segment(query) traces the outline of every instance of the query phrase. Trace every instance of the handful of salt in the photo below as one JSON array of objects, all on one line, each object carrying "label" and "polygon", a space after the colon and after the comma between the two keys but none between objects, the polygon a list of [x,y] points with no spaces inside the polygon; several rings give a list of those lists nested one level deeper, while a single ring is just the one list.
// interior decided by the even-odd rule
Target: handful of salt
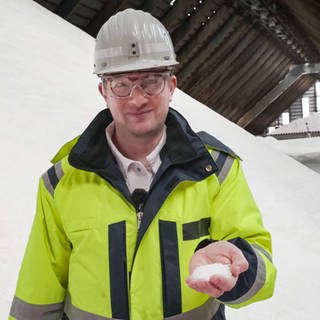
[{"label": "handful of salt", "polygon": [[195,269],[191,276],[192,278],[196,279],[200,279],[209,280],[211,276],[215,275],[219,275],[224,277],[227,278],[231,278],[232,276],[229,265],[224,264],[220,263],[215,263],[213,264],[209,264],[200,266]]}]

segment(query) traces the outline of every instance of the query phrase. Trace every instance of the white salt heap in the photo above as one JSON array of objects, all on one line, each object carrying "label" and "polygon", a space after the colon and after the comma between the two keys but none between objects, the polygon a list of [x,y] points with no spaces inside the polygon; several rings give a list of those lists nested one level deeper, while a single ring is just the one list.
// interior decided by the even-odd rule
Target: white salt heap
[{"label": "white salt heap", "polygon": [[192,274],[192,278],[197,279],[202,279],[209,280],[211,276],[215,275],[219,275],[227,278],[231,278],[232,276],[229,265],[219,263],[215,263],[213,264],[209,264],[200,266],[196,268]]}]

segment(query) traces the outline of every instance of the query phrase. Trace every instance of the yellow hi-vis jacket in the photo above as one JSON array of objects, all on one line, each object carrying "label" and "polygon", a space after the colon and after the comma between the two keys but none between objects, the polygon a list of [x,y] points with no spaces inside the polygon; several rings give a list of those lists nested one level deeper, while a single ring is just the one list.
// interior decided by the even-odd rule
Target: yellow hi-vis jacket
[{"label": "yellow hi-vis jacket", "polygon": [[[249,190],[237,158],[232,151],[217,140],[205,133],[195,134],[183,117],[171,108],[166,121],[167,131],[167,141],[160,153],[162,163],[147,194],[133,198],[106,143],[105,128],[113,120],[108,110],[101,111],[81,136],[63,147],[53,161],[54,165],[40,178],[36,214],[20,272],[15,295],[9,316],[9,320],[53,320],[57,319],[84,320],[127,319],[134,320],[184,319],[219,320],[224,319],[224,305],[236,308],[270,297],[273,293],[276,271],[271,259],[271,242],[269,233],[264,228],[260,213]],[[188,263],[195,250],[213,241],[222,239],[230,241],[240,248],[250,264],[249,270],[241,274],[235,288],[216,299],[197,292],[187,286],[185,280],[188,275]]]}]

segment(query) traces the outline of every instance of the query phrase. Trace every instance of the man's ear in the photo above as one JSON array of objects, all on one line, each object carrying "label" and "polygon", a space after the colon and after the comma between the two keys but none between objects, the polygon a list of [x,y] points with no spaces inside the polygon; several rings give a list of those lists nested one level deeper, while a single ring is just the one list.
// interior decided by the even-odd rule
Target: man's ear
[{"label": "man's ear", "polygon": [[103,84],[101,82],[98,84],[98,88],[100,93],[103,97],[105,100],[106,98],[105,91],[103,87]]},{"label": "man's ear", "polygon": [[170,80],[169,89],[170,92],[172,96],[173,95],[175,88],[176,90],[177,84],[177,79],[175,75],[172,75]]},{"label": "man's ear", "polygon": [[177,79],[175,75],[172,75],[170,78],[169,88],[170,96],[170,101],[169,99],[170,103],[172,101],[172,97],[175,90],[177,86]]}]

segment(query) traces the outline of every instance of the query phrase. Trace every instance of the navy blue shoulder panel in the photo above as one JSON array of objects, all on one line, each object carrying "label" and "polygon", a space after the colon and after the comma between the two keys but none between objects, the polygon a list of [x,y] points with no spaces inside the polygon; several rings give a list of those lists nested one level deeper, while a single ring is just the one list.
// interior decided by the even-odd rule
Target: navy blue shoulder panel
[{"label": "navy blue shoulder panel", "polygon": [[234,151],[224,144],[219,140],[213,136],[208,133],[204,131],[199,131],[201,132],[197,132],[197,134],[204,144],[205,144],[219,151],[226,153],[231,156],[235,158],[239,158],[239,157]]}]

